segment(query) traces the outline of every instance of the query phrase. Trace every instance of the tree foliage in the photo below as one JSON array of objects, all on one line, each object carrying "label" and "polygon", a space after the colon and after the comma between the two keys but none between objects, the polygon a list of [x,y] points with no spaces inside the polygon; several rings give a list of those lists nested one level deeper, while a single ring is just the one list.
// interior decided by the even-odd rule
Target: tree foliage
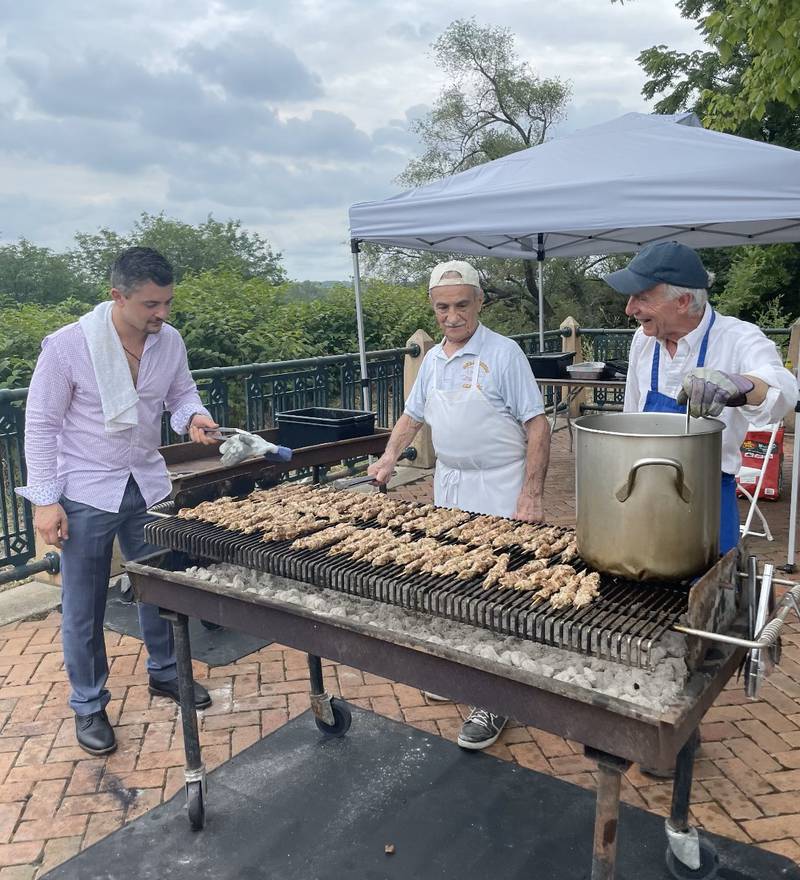
[{"label": "tree foliage", "polygon": [[[777,88],[756,104],[751,104],[747,84],[755,61],[747,32],[730,30],[726,17],[736,6],[736,16],[742,15],[745,7],[758,6],[729,0],[679,0],[678,7],[683,17],[694,21],[708,48],[687,53],[678,52],[661,43],[639,53],[638,62],[648,77],[641,92],[649,101],[659,96],[654,106],[655,112],[671,114],[689,108],[698,114],[706,126],[753,139],[794,148],[800,147],[800,112],[797,101],[787,91],[786,87]],[[780,51],[771,56],[768,49],[759,55],[761,64],[782,64],[784,52]],[[726,41],[736,32],[744,36],[737,42]],[[793,63],[797,65],[800,54],[796,50],[796,39]],[[791,0],[791,4],[800,9],[800,0]],[[724,41],[720,35],[721,29],[728,35]],[[773,5],[765,1],[761,8]]]},{"label": "tree foliage", "polygon": [[458,172],[543,142],[551,126],[563,117],[571,86],[557,78],[540,79],[527,62],[519,60],[514,45],[514,36],[508,28],[479,25],[473,18],[453,21],[433,44],[434,61],[449,79],[430,112],[413,123],[412,128],[424,146],[423,155],[411,161],[399,179],[401,184],[415,186]]},{"label": "tree foliage", "polygon": [[213,269],[224,268],[236,272],[244,279],[257,278],[275,284],[285,281],[287,276],[280,262],[281,258],[260,235],[243,229],[240,220],[219,221],[210,216],[202,223],[193,225],[159,214],[151,214],[143,212],[129,233],[121,234],[105,227],[92,234],[79,233],[75,237],[77,245],[69,254],[75,273],[91,282],[102,284],[107,281],[111,264],[120,251],[131,246],[148,246],[160,251],[173,264],[178,282],[188,275],[201,273]]},{"label": "tree foliage", "polygon": [[[689,110],[696,112],[706,126],[756,140],[796,149],[800,148],[800,53],[797,48],[800,37],[800,0],[762,0],[758,3],[745,3],[740,0],[677,0],[682,16],[694,22],[707,47],[690,53],[676,52],[662,43],[642,51],[637,59],[648,78],[641,92],[647,100],[655,100],[654,109],[661,114]],[[800,314],[797,291],[800,286],[800,246],[793,244],[706,250],[701,253],[705,265],[718,275],[711,297],[723,312],[759,322],[769,316],[770,322],[788,323]]]},{"label": "tree foliage", "polygon": [[755,3],[738,0],[718,0],[703,4],[705,15],[701,26],[718,52],[722,65],[728,65],[739,58],[741,65],[739,87],[736,91],[724,89],[712,91],[708,98],[708,121],[717,129],[734,131],[748,120],[759,120],[764,117],[768,104],[779,103],[795,110],[800,104],[800,0],[759,0]]},{"label": "tree foliage", "polygon": [[[411,125],[422,145],[423,153],[411,161],[397,181],[402,185],[415,187],[545,142],[552,125],[564,117],[572,87],[560,78],[540,78],[528,62],[518,56],[513,33],[507,28],[479,24],[474,18],[453,21],[432,44],[434,61],[447,80],[431,110]],[[495,315],[515,316],[516,333],[534,329],[538,323],[538,278],[532,261],[480,258],[471,260],[481,272],[484,288]],[[457,254],[433,254],[364,245],[366,273],[393,283],[424,284],[434,264]],[[545,279],[545,323],[558,319],[556,300]]]},{"label": "tree foliage", "polygon": [[15,303],[8,297],[0,298],[0,370],[0,387],[23,387],[27,385],[40,350],[43,338],[63,326],[75,320],[91,308],[84,302],[71,297],[58,304],[42,304],[29,302]]},{"label": "tree foliage", "polygon": [[295,321],[292,309],[283,303],[281,289],[260,278],[245,279],[231,269],[222,268],[187,277],[176,285],[174,303],[170,321],[183,335],[192,368],[227,366],[271,360],[289,359],[307,356],[312,352],[303,328]]},{"label": "tree foliage", "polygon": [[16,303],[35,303],[50,305],[72,298],[87,302],[94,302],[98,295],[97,287],[74,272],[68,255],[55,253],[48,248],[38,247],[22,238],[17,243],[0,246],[0,292]]}]

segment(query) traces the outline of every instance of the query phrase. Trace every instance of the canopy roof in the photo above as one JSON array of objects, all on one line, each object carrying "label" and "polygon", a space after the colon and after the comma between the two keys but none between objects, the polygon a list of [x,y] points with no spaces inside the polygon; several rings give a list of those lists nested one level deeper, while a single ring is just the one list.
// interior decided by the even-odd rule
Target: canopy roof
[{"label": "canopy roof", "polygon": [[634,251],[652,241],[674,239],[699,248],[800,240],[800,152],[705,129],[694,114],[656,115],[629,113],[609,122],[593,126],[380,201],[357,203],[349,209],[351,239],[399,247],[475,255],[534,259]]}]

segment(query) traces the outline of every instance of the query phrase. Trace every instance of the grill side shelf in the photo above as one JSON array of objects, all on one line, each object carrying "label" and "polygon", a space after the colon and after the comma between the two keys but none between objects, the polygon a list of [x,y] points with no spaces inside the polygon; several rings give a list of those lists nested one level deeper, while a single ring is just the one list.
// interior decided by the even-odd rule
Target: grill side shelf
[{"label": "grill side shelf", "polygon": [[[687,607],[688,591],[681,585],[646,585],[603,576],[599,596],[585,608],[552,609],[546,601],[533,606],[531,592],[483,587],[483,575],[466,581],[419,572],[411,574],[395,564],[379,566],[344,555],[328,555],[329,548],[302,550],[291,547],[292,541],[264,542],[260,535],[231,531],[209,523],[175,517],[157,519],[144,527],[147,542],[193,556],[238,565],[289,579],[488,629],[502,636],[511,636],[635,666],[649,666],[651,645],[676,623]],[[519,567],[531,557],[517,547],[508,549],[512,556],[510,570]],[[363,528],[374,526],[374,522],[358,524]]]}]

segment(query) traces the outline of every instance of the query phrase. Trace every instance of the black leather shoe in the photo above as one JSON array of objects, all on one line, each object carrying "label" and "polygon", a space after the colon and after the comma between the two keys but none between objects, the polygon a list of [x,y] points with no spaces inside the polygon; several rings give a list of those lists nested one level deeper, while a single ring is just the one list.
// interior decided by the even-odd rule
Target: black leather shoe
[{"label": "black leather shoe", "polygon": [[112,753],[117,747],[114,731],[110,724],[105,709],[85,716],[75,715],[76,736],[79,746],[89,754],[97,756]]},{"label": "black leather shoe", "polygon": [[[149,693],[156,696],[165,697],[174,701],[175,703],[180,704],[178,684],[177,678],[171,681],[165,682],[157,682],[150,678],[149,681]],[[195,709],[204,709],[211,705],[212,700],[207,690],[196,682],[194,682],[194,687]]]}]

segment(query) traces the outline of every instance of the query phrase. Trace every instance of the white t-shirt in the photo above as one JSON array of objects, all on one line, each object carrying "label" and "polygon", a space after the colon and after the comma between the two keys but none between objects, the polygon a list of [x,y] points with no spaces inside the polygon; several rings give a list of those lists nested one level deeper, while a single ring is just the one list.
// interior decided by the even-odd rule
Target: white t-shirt
[{"label": "white t-shirt", "polygon": [[437,369],[439,388],[447,391],[469,387],[476,356],[480,355],[481,364],[479,372],[478,386],[492,406],[500,412],[508,412],[522,424],[544,412],[542,397],[526,356],[516,342],[481,325],[466,344],[448,359],[440,342],[427,353],[405,405],[405,414],[419,423],[423,421],[427,396],[434,387],[434,365]]},{"label": "white t-shirt", "polygon": [[[741,464],[740,448],[749,426],[762,427],[780,421],[795,405],[797,398],[797,383],[790,371],[784,368],[777,348],[756,325],[718,313],[710,332],[704,366],[729,373],[750,375],[760,379],[770,386],[764,402],[757,406],[726,407],[718,417],[726,424],[722,445],[722,470],[735,475]],[[658,392],[676,398],[684,376],[696,366],[702,341],[711,320],[712,310],[707,304],[698,327],[679,340],[674,359],[670,357],[665,347],[661,347],[659,361]],[[640,327],[634,335],[630,350],[624,407],[625,412],[643,411],[647,394],[651,387],[651,367],[657,339],[646,336]]]}]

